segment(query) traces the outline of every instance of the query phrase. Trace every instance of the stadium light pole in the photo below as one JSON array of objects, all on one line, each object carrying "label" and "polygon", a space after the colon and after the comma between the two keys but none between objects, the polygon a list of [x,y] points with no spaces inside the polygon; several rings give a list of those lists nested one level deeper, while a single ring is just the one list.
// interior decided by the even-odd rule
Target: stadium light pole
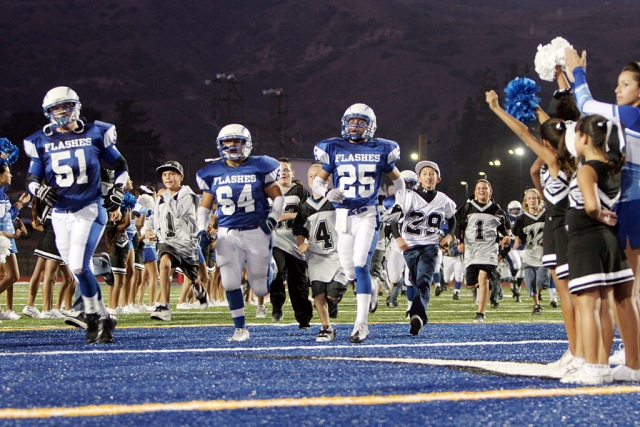
[{"label": "stadium light pole", "polygon": [[465,200],[469,197],[468,190],[468,183],[465,181],[461,181],[460,183],[465,189]]},{"label": "stadium light pole", "polygon": [[522,180],[522,165],[523,157],[525,153],[524,149],[520,147],[517,148],[508,150],[509,154],[514,155],[518,157],[519,165],[519,177],[518,181],[519,185],[519,189],[522,190],[523,185]]}]

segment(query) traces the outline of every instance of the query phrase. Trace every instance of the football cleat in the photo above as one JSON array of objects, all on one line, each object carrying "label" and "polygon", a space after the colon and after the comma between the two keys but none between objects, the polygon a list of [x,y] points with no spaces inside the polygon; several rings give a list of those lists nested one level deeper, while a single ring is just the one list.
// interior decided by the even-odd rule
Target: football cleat
[{"label": "football cleat", "polygon": [[368,334],[368,325],[365,323],[355,323],[354,328],[350,336],[349,341],[352,343],[362,343],[367,338]]},{"label": "football cleat", "polygon": [[234,332],[234,334],[229,340],[229,341],[234,342],[240,342],[249,340],[250,336],[249,331],[245,328],[236,328]]},{"label": "football cleat", "polygon": [[107,315],[109,316],[101,320],[101,324],[100,326],[101,330],[99,338],[99,342],[102,344],[109,344],[114,342],[113,333],[117,323],[117,321],[115,317],[111,315]]},{"label": "football cleat", "polygon": [[256,318],[266,318],[267,314],[267,308],[263,305],[257,305],[256,308]]},{"label": "football cleat", "polygon": [[91,344],[96,342],[99,338],[100,332],[100,315],[97,313],[90,314],[86,314],[87,325],[86,334],[85,340],[87,344]]}]

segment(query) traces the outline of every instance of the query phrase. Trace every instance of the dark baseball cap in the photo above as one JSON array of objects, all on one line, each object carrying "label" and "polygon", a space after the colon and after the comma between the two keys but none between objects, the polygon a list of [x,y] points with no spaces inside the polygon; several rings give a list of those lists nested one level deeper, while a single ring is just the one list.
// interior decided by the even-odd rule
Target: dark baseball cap
[{"label": "dark baseball cap", "polygon": [[183,167],[182,166],[179,162],[175,161],[168,161],[163,164],[164,165],[159,166],[156,170],[159,174],[161,174],[165,171],[172,170],[177,171],[180,175],[184,175]]}]

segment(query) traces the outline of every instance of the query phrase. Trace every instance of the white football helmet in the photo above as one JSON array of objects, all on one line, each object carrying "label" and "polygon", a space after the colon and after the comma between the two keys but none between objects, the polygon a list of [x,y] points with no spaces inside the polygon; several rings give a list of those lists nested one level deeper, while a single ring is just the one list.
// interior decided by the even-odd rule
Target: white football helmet
[{"label": "white football helmet", "polygon": [[[250,133],[246,127],[238,124],[230,124],[221,129],[216,140],[218,149],[222,158],[232,160],[237,160],[246,158],[250,155],[252,148],[252,139]],[[226,146],[221,143],[230,140],[239,140],[242,144],[235,146]]]},{"label": "white football helmet", "polygon": [[414,172],[410,170],[405,170],[400,173],[400,174],[405,183],[406,189],[410,189],[412,190],[417,186],[418,182],[418,177],[415,172]]},{"label": "white football helmet", "polygon": [[[50,121],[53,127],[63,127],[68,125],[71,123],[79,120],[80,110],[82,106],[76,92],[70,88],[65,86],[59,86],[48,91],[43,100],[42,106],[44,114]],[[63,104],[71,104],[71,106],[65,108],[57,111],[53,114],[50,110],[54,107]]]},{"label": "white football helmet", "polygon": [[522,205],[519,201],[515,200],[512,200],[508,205],[508,212],[511,217],[516,218],[522,215],[523,210]]},{"label": "white football helmet", "polygon": [[[377,123],[375,114],[369,106],[361,103],[357,103],[350,106],[345,112],[342,118],[342,137],[354,141],[360,141],[367,140],[372,138],[377,128]],[[358,118],[363,119],[367,122],[364,126],[364,133],[361,135],[357,132],[358,128],[355,128],[356,132],[351,131],[348,123],[350,118]]]}]

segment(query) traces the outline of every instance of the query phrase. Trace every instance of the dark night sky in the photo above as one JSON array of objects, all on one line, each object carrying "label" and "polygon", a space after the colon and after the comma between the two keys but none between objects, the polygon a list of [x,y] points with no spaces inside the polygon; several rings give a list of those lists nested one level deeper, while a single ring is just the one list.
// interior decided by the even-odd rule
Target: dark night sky
[{"label": "dark night sky", "polygon": [[[201,165],[203,158],[218,156],[214,141],[219,128],[230,121],[242,121],[253,131],[258,153],[310,158],[314,142],[339,133],[339,120],[346,107],[355,102],[367,102],[378,114],[378,136],[397,140],[403,149],[402,169],[413,167],[408,154],[416,149],[419,133],[437,143],[428,146],[428,158],[440,162],[445,178],[440,188],[460,202],[463,194],[459,181],[474,181],[479,170],[489,170],[485,159],[463,166],[456,164],[452,147],[459,141],[455,129],[467,97],[481,94],[482,71],[487,67],[495,69],[501,85],[512,62],[521,70],[528,66],[532,77],[537,78],[532,66],[537,46],[559,36],[590,53],[589,76],[595,97],[612,102],[616,75],[625,63],[638,58],[637,21],[640,6],[636,0],[604,1],[505,0],[479,1],[356,0],[311,2],[254,0],[197,2],[185,0],[127,1],[36,1],[5,2],[0,20],[0,52],[2,59],[0,85],[0,121],[26,109],[39,110],[43,94],[51,87],[65,84],[77,90],[84,104],[104,111],[106,121],[113,119],[113,102],[128,97],[149,111],[152,120],[147,125],[161,134],[166,155]],[[233,72],[244,84],[244,119],[217,118],[211,88],[203,83],[217,72]],[[286,143],[279,145],[274,118],[275,108],[262,93],[263,89],[283,87],[288,95]],[[510,163],[506,150],[518,144],[515,138],[496,142],[495,152]],[[542,83],[543,103],[552,94],[554,84]],[[534,158],[528,153],[522,160],[525,171]],[[506,199],[521,190],[500,190]],[[502,186],[509,178],[498,174]]]}]

